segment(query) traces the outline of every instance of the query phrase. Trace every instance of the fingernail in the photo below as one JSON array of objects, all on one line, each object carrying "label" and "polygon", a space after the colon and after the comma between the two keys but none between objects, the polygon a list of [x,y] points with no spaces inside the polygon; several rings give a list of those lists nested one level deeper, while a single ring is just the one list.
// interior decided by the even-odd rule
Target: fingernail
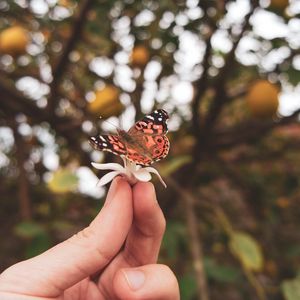
[{"label": "fingernail", "polygon": [[143,285],[145,281],[145,275],[142,271],[129,269],[123,271],[124,274],[127,282],[129,286],[132,290],[136,290],[140,289]]}]

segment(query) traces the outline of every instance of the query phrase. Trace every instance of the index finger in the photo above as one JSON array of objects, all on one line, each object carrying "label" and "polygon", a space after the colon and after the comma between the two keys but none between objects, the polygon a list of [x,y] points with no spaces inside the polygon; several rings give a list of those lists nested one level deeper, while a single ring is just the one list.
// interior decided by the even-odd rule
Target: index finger
[{"label": "index finger", "polygon": [[[126,180],[117,177],[112,184],[105,205],[90,226],[69,239],[61,243],[42,254],[29,260],[22,262],[11,267],[1,274],[2,282],[1,286],[4,290],[43,296],[44,297],[57,297],[66,289],[92,274],[104,268],[111,259],[115,256],[122,246],[130,228],[132,221],[132,194],[131,189]],[[14,285],[17,278],[18,280],[18,286]]]},{"label": "index finger", "polygon": [[132,266],[137,265],[141,265],[155,263],[157,260],[161,243],[166,226],[166,222],[162,211],[157,201],[154,187],[152,183],[138,182],[133,188],[133,224],[127,238],[123,254],[127,262],[129,262]]}]

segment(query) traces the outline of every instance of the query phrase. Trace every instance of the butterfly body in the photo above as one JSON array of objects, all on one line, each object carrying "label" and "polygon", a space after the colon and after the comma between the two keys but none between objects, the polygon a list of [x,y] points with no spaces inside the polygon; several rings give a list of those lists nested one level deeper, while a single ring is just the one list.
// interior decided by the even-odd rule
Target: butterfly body
[{"label": "butterfly body", "polygon": [[100,135],[96,137],[92,137],[90,141],[93,147],[97,150],[108,151],[120,156],[124,156],[129,160],[141,165],[147,166],[165,157],[168,153],[170,146],[169,140],[166,136],[167,130],[167,121],[169,117],[166,111],[159,109],[146,116],[127,131],[122,130],[118,130],[116,135]]}]

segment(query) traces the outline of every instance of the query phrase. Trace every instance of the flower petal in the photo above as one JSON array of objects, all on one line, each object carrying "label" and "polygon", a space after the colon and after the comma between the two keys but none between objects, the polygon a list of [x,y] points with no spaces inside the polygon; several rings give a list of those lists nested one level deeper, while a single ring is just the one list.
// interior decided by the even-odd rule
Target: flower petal
[{"label": "flower petal", "polygon": [[124,171],[124,167],[117,163],[102,163],[104,164],[96,163],[93,162],[91,163],[94,168],[101,170],[111,170],[120,171]]},{"label": "flower petal", "polygon": [[157,175],[160,181],[165,188],[167,187],[166,183],[165,183],[159,173],[155,168],[151,167],[146,167],[142,170],[145,170],[149,172],[153,173]]},{"label": "flower petal", "polygon": [[133,172],[132,172],[135,178],[140,181],[146,182],[151,180],[151,174],[145,169],[147,168],[142,168],[138,170],[137,170]]},{"label": "flower petal", "polygon": [[108,173],[102,177],[101,178],[98,183],[97,185],[99,186],[103,186],[110,182],[111,181],[118,175],[124,173],[121,171],[113,171]]},{"label": "flower petal", "polygon": [[121,155],[122,161],[123,159],[124,167],[125,169],[127,165],[127,160],[125,156]]}]

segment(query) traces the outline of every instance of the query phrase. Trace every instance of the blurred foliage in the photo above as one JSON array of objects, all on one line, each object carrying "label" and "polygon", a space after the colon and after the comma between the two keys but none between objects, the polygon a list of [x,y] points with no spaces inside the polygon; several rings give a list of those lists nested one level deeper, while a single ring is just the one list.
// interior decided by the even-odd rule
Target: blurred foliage
[{"label": "blurred foliage", "polygon": [[289,300],[295,300],[300,298],[300,282],[299,278],[296,278],[292,280],[287,280],[283,282],[282,287],[283,292],[286,299]]},{"label": "blurred foliage", "polygon": [[263,258],[261,250],[259,244],[249,235],[245,233],[241,232],[233,232],[231,236],[230,242],[229,246],[233,254],[238,257],[244,267],[249,270],[257,271],[261,271],[263,267]]},{"label": "blurred foliage", "polygon": [[[300,209],[300,179],[299,150],[300,146],[299,103],[287,111],[292,96],[299,102],[300,56],[300,13],[298,0],[247,1],[169,0],[155,1],[109,0],[49,0],[45,1],[1,0],[0,6],[0,210],[2,242],[0,249],[1,270],[18,261],[35,255],[72,235],[88,224],[101,208],[104,191],[96,187],[97,180],[90,168],[90,161],[121,161],[110,154],[98,154],[87,144],[90,136],[107,131],[109,123],[128,128],[137,119],[157,108],[165,108],[170,115],[169,132],[171,151],[167,158],[157,166],[169,186],[166,190],[157,185],[158,198],[167,220],[167,228],[161,251],[160,261],[169,265],[175,272],[179,280],[182,299],[263,299],[299,299],[300,248],[299,243]],[[269,88],[256,87],[253,97],[253,84],[264,81]],[[278,90],[281,109],[274,115],[278,107]]]}]

